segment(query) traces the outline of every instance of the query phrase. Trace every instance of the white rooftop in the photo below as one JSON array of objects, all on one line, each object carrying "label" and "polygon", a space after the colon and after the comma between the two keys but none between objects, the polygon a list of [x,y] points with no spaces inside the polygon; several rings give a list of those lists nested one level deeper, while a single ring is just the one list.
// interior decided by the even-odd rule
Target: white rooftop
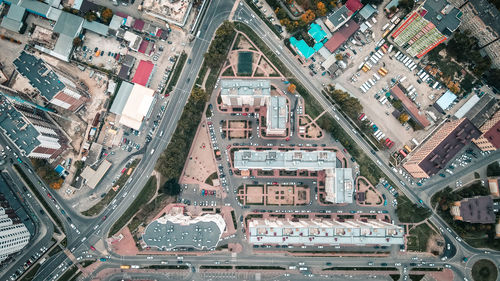
[{"label": "white rooftop", "polygon": [[141,126],[144,119],[148,114],[154,99],[154,90],[148,88],[138,84],[134,84],[133,88],[123,109],[119,123],[135,130],[139,130]]},{"label": "white rooftop", "polygon": [[221,95],[230,95],[234,96],[243,95],[266,96],[270,96],[271,86],[269,80],[251,80],[229,79],[223,79],[220,81],[221,85]]},{"label": "white rooftop", "polygon": [[290,151],[268,150],[264,151],[244,150],[239,150],[234,153],[234,167],[241,170],[255,169],[270,170],[276,169],[289,170],[296,170],[300,169],[316,171],[336,168],[336,156],[335,152],[327,151],[306,151],[296,150]]}]

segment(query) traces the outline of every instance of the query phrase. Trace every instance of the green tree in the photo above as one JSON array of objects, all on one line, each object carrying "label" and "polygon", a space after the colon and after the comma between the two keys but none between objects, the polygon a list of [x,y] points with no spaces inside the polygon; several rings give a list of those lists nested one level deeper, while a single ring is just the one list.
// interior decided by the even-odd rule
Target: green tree
[{"label": "green tree", "polygon": [[162,186],[161,190],[164,194],[172,196],[176,196],[180,194],[181,188],[176,179],[170,179]]},{"label": "green tree", "polygon": [[398,118],[399,122],[402,124],[406,123],[409,119],[409,115],[406,113],[402,113]]},{"label": "green tree", "polygon": [[192,96],[194,101],[197,102],[205,102],[207,99],[207,95],[205,91],[201,88],[197,87],[194,87],[192,91],[191,96]]},{"label": "green tree", "polygon": [[404,10],[408,13],[409,12],[413,9],[415,2],[414,4],[414,0],[399,0],[398,3],[398,8],[400,8]]},{"label": "green tree", "polygon": [[101,13],[101,20],[105,23],[109,23],[113,15],[113,14],[112,10],[108,8],[104,8]]}]

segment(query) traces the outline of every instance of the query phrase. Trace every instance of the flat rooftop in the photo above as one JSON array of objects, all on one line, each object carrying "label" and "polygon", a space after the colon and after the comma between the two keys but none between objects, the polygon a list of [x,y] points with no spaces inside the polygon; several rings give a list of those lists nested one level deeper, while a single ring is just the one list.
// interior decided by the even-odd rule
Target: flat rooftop
[{"label": "flat rooftop", "polygon": [[336,168],[336,156],[335,152],[327,151],[304,151],[298,150],[288,151],[268,150],[264,151],[246,150],[239,150],[234,152],[234,167],[241,170],[255,169],[270,170],[274,169],[293,170],[303,169],[304,170],[316,170],[332,169]]},{"label": "flat rooftop", "polygon": [[0,130],[22,151],[27,155],[42,143],[37,139],[40,135],[38,131],[27,121],[19,111],[15,109],[11,102],[0,92]]},{"label": "flat rooftop", "polygon": [[249,242],[258,245],[272,244],[289,245],[399,245],[404,244],[404,229],[399,226],[379,220],[343,220],[321,219],[266,219],[256,218],[248,221]]},{"label": "flat rooftop", "polygon": [[42,96],[46,98],[48,101],[52,100],[54,96],[65,88],[65,86],[60,80],[56,73],[48,67],[44,61],[32,55],[22,51],[19,57],[14,60],[14,64],[17,70],[20,74],[28,79],[30,84],[35,88],[39,90]]},{"label": "flat rooftop", "polygon": [[493,201],[491,196],[481,196],[479,197],[469,198],[465,199],[460,202],[460,214],[464,221],[474,223],[495,223],[496,218],[495,214],[493,210]]},{"label": "flat rooftop", "polygon": [[143,236],[143,241],[150,247],[156,247],[159,249],[193,248],[201,250],[206,249],[214,249],[217,245],[221,235],[225,228],[225,223],[221,215],[217,214],[208,214],[193,218],[180,213],[176,214],[167,214],[154,221],[147,226]]},{"label": "flat rooftop", "polygon": [[111,166],[113,164],[105,159],[99,166],[96,171],[89,166],[85,167],[85,168],[81,174],[81,177],[85,179],[86,181],[86,185],[93,189],[95,188],[104,176]]},{"label": "flat rooftop", "polygon": [[270,80],[251,80],[229,79],[221,79],[220,83],[221,87],[221,95],[230,95],[237,96],[241,95],[256,96],[270,96],[271,89]]},{"label": "flat rooftop", "polygon": [[287,99],[282,96],[272,96],[268,105],[268,112],[267,117],[270,121],[270,129],[285,129],[287,125],[288,118],[288,114]]}]

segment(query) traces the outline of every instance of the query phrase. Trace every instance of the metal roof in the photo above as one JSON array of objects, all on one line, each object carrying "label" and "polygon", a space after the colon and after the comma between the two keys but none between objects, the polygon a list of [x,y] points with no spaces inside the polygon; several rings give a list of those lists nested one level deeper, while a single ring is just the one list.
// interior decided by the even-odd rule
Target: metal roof
[{"label": "metal roof", "polygon": [[54,27],[53,31],[62,34],[66,35],[72,38],[72,39],[78,36],[80,33],[83,25],[84,19],[80,17],[67,12],[62,12]]},{"label": "metal roof", "polygon": [[327,35],[325,31],[323,30],[321,26],[315,23],[311,23],[310,28],[308,31],[308,34],[317,42],[319,42],[323,40]]},{"label": "metal roof", "polygon": [[123,110],[132,90],[134,85],[131,83],[123,81],[120,86],[112,105],[110,109],[110,112],[115,113],[113,114],[121,115]]},{"label": "metal roof", "polygon": [[462,106],[454,115],[455,117],[459,119],[463,118],[468,111],[472,108],[479,102],[480,98],[478,95],[474,94],[462,105]]},{"label": "metal roof", "polygon": [[15,5],[11,5],[7,14],[7,17],[14,20],[18,21],[22,21],[24,16],[26,12],[26,8]]},{"label": "metal roof", "polygon": [[108,34],[109,27],[108,26],[98,22],[94,21],[90,22],[86,20],[85,20],[83,24],[83,28],[84,28],[98,34],[105,36],[109,35]]},{"label": "metal roof", "polygon": [[27,78],[32,86],[40,91],[41,95],[49,101],[58,93],[63,90],[65,86],[59,79],[59,78],[55,72],[48,68],[44,61],[32,55],[22,51],[19,57],[14,60],[14,64],[18,72],[23,76]]},{"label": "metal roof", "polygon": [[348,7],[344,5],[338,9],[332,14],[328,17],[328,21],[329,21],[336,27],[340,26],[343,23],[348,19],[350,15]]},{"label": "metal roof", "polygon": [[436,103],[443,111],[448,109],[457,98],[457,97],[454,93],[449,90],[447,90],[436,102]]},{"label": "metal roof", "polygon": [[378,10],[371,5],[372,4],[367,4],[359,11],[359,15],[365,19],[365,20],[370,18],[370,17]]},{"label": "metal roof", "polygon": [[302,56],[307,59],[311,57],[315,52],[315,49],[309,46],[303,39],[299,40],[298,41],[295,37],[291,37],[290,40],[290,44],[297,49]]},{"label": "metal roof", "polygon": [[22,22],[11,19],[6,16],[4,17],[3,17],[1,22],[0,25],[1,27],[5,28],[14,32],[19,32],[23,24]]},{"label": "metal roof", "polygon": [[268,150],[264,151],[246,150],[239,150],[234,152],[234,167],[241,170],[252,169],[257,169],[270,170],[275,169],[296,170],[300,169],[317,171],[332,168],[330,169],[336,168],[336,154],[331,151],[310,151],[294,150],[290,151]]}]

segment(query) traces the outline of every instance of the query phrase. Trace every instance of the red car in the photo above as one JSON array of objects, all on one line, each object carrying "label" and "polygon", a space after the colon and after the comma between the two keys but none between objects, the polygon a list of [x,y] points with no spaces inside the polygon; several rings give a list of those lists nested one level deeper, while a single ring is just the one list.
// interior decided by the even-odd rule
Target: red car
[{"label": "red car", "polygon": [[96,251],[95,247],[94,246],[90,246],[90,248],[91,250]]},{"label": "red car", "polygon": [[245,113],[242,113],[242,116],[247,116],[249,114]]},{"label": "red car", "polygon": [[121,172],[123,174],[127,169],[128,168],[123,168]]},{"label": "red car", "polygon": [[289,141],[290,139],[290,137],[288,137],[284,140]]},{"label": "red car", "polygon": [[210,121],[206,123],[209,125],[212,125],[212,122]]},{"label": "red car", "polygon": [[276,182],[271,183],[274,185],[278,185],[278,183]]},{"label": "red car", "polygon": [[171,94],[167,93],[163,96],[167,97]]},{"label": "red car", "polygon": [[108,216],[103,216],[102,219],[103,222],[107,217]]},{"label": "red car", "polygon": [[229,145],[228,144],[227,149],[230,149],[231,145]]},{"label": "red car", "polygon": [[47,195],[49,198],[53,198],[52,197],[50,193],[47,193]]}]

